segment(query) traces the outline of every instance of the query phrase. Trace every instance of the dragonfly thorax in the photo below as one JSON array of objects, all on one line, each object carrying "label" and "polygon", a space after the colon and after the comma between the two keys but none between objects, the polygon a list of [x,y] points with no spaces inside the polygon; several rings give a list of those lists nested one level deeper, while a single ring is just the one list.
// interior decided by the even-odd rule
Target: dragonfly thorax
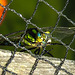
[{"label": "dragonfly thorax", "polygon": [[[36,28],[32,28],[27,30],[26,35],[24,37],[22,41],[21,44],[28,45],[33,47],[41,47],[41,46],[44,46],[47,42],[48,44],[51,43],[51,39],[50,38],[48,39],[47,37],[49,36],[47,34],[50,34],[49,32],[45,32],[45,33],[39,32],[39,30],[37,30]],[[46,33],[46,34],[45,33]]]}]

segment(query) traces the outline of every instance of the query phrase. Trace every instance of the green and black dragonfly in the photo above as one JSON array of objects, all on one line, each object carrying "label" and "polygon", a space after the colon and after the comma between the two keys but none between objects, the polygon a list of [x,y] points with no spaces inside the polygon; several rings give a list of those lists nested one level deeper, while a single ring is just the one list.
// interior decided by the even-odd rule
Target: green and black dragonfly
[{"label": "green and black dragonfly", "polygon": [[[19,41],[21,38],[24,33],[24,30],[20,31],[19,31],[5,35],[5,36],[15,43],[17,44],[19,42],[19,45],[24,47],[28,47],[29,50],[37,49],[33,52],[37,55],[38,53],[39,55],[40,50],[46,45],[63,45],[59,43],[52,43],[52,39],[48,37],[52,35],[50,33],[53,29],[53,27],[43,27],[42,30],[46,32],[44,33],[42,32],[36,28],[31,28],[27,29],[26,33],[23,38],[20,42]],[[75,33],[75,27],[57,27],[53,33],[52,36],[53,36],[61,40],[62,39],[71,35]],[[5,40],[1,37],[0,38],[0,46],[6,46],[4,45],[12,46],[12,44],[11,44]],[[51,56],[53,56],[53,55],[49,53],[50,52],[45,50],[45,53],[43,54],[47,53]],[[24,52],[26,50],[21,50],[21,52]]]}]

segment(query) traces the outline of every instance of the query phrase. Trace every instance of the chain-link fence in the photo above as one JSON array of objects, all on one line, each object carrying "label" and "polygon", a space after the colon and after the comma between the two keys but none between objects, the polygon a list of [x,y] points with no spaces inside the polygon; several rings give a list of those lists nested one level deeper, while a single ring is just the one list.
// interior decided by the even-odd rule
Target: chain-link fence
[{"label": "chain-link fence", "polygon": [[[37,0],[36,3],[34,11],[32,14],[32,16],[28,19],[24,17],[23,16],[22,14],[18,13],[15,9],[11,9],[9,6],[13,3],[15,3],[14,0],[12,0],[7,4],[9,5],[3,6],[1,3],[0,6],[4,8],[4,11],[2,16],[0,20],[0,22],[1,22],[6,11],[10,11],[15,14],[19,17],[25,22],[22,23],[26,23],[25,26],[25,30],[20,31],[6,35],[5,36],[2,34],[0,34],[0,44],[2,45],[7,45],[8,42],[10,46],[11,44],[14,48],[15,46],[14,51],[11,51],[11,55],[7,62],[4,66],[0,65],[0,67],[2,70],[2,75],[6,75],[6,72],[8,72],[12,75],[16,75],[18,74],[7,69],[8,67],[16,56],[15,55],[18,49],[20,49],[26,51],[32,56],[35,58],[36,58],[36,59],[29,74],[30,75],[34,74],[34,72],[37,68],[38,64],[40,60],[46,61],[47,63],[51,65],[55,68],[54,75],[57,75],[60,71],[61,70],[65,72],[65,73],[69,75],[74,75],[66,70],[67,69],[61,68],[65,61],[67,57],[67,55],[70,50],[74,53],[75,51],[74,47],[75,46],[71,47],[73,43],[74,46],[74,42],[75,34],[74,36],[75,31],[75,27],[74,29],[75,23],[73,21],[64,14],[63,13],[67,8],[68,4],[70,3],[69,0],[66,0],[65,3],[65,4],[62,10],[60,11],[56,10],[53,6],[50,5],[49,0],[48,1],[44,0]],[[28,30],[28,28],[31,28],[34,27],[38,29],[43,34],[47,36],[47,40],[46,38],[45,43],[42,49],[43,49],[39,55],[38,55],[31,51],[34,49],[30,50],[29,49],[25,47],[20,45],[20,41],[21,42],[23,38],[26,34]],[[45,8],[41,9],[42,6],[41,5],[43,4],[49,8],[47,9],[50,9],[57,14],[57,19],[56,23],[54,27],[50,27],[50,24],[48,28],[47,26],[38,27],[38,25],[33,23],[32,21],[34,20],[36,23],[36,21],[35,15],[37,18],[38,16],[36,15],[39,7],[40,7],[41,11],[42,10]],[[50,46],[54,45],[59,45],[61,46],[60,50],[63,46],[64,47],[63,49],[65,50],[64,55],[66,56],[62,56],[65,58],[62,60],[60,58],[60,62],[59,65],[55,66],[56,65],[51,62],[51,61],[41,57],[45,54],[49,54],[49,55],[54,56],[54,52],[53,55],[49,53],[51,52],[48,52],[52,50],[53,52],[54,50],[54,46],[53,46],[53,50],[48,47],[48,51],[46,49],[47,41],[50,41]],[[58,23],[59,23],[62,18],[63,20],[63,18],[70,23],[71,23],[72,27],[58,27]],[[13,36],[12,39],[16,38],[18,36],[14,34],[18,34],[17,33],[19,34],[20,38],[18,42],[17,43],[16,45],[14,41],[13,43],[13,39],[11,42],[10,36],[14,35]],[[66,36],[72,39],[70,41],[69,43],[66,43],[66,40],[69,41],[69,39],[64,37],[66,37]],[[47,31],[51,32],[48,34],[44,33]],[[51,39],[53,41],[54,39],[54,43],[51,43]],[[5,44],[3,43],[5,42],[7,41],[7,43]],[[66,38],[63,40],[61,39]],[[23,10],[25,8],[24,6]],[[40,12],[39,10],[38,14]],[[47,14],[43,15],[45,16]],[[10,18],[12,18],[11,15]],[[72,35],[71,36],[71,37],[68,36]],[[59,53],[58,53],[59,55],[61,54]],[[29,10],[31,9],[26,9]],[[49,19],[48,21],[50,22]],[[11,21],[10,24],[12,23]],[[49,11],[48,13],[50,13]],[[45,17],[43,17],[45,18],[47,17]],[[50,75],[49,73],[48,75]],[[34,18],[33,20],[34,17],[35,19]]]}]

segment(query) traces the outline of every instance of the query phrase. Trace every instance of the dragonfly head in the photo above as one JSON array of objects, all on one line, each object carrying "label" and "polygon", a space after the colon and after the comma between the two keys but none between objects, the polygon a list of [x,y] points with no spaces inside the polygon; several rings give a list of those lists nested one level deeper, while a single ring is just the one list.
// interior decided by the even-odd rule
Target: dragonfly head
[{"label": "dragonfly head", "polygon": [[48,37],[50,33],[51,32],[47,31],[46,32],[42,34],[38,32],[37,35],[36,43],[37,42],[42,42],[40,43],[45,44],[47,40],[48,45],[50,42],[51,44],[51,38],[48,38]]}]

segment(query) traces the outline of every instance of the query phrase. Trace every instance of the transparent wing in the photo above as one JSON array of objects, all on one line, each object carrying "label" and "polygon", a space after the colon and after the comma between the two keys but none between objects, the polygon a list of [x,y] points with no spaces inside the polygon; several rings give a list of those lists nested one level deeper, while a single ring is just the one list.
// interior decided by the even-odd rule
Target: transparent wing
[{"label": "transparent wing", "polygon": [[[20,40],[21,37],[24,32],[24,30],[20,30],[22,31],[19,31],[5,35],[5,37],[9,38],[10,40],[16,43]],[[1,37],[0,38],[0,45],[10,45],[9,42],[8,42],[4,39]]]},{"label": "transparent wing", "polygon": [[[75,27],[57,27],[53,33],[52,36],[53,36],[61,40],[66,37],[68,37],[75,33]],[[51,32],[53,29],[53,27],[43,27],[42,30]]]},{"label": "transparent wing", "polygon": [[12,33],[5,35],[7,38],[12,39],[20,39],[22,35],[23,33],[24,35],[24,30],[20,30],[22,31],[19,31]]},{"label": "transparent wing", "polygon": [[[75,27],[57,27],[53,33],[52,36],[53,36],[61,40],[66,37],[68,37],[75,33]],[[17,42],[21,37],[24,32],[24,30],[20,30],[22,31],[19,31],[5,35],[7,37],[12,41],[16,41]],[[47,31],[51,32],[54,28],[52,27],[43,27],[42,30],[46,32]],[[1,36],[0,39],[0,43],[4,43],[5,41]]]},{"label": "transparent wing", "polygon": [[[58,39],[62,39],[71,35],[75,33],[75,27],[57,27],[53,33],[52,36],[54,36],[58,38]],[[20,30],[22,31],[19,31],[5,35],[7,37],[12,40],[13,38],[13,40],[18,39],[20,39],[22,34],[24,33],[24,30]],[[42,30],[46,32],[47,31],[51,32],[54,28],[55,27],[43,27]],[[0,37],[0,40],[2,40],[2,37]]]}]

